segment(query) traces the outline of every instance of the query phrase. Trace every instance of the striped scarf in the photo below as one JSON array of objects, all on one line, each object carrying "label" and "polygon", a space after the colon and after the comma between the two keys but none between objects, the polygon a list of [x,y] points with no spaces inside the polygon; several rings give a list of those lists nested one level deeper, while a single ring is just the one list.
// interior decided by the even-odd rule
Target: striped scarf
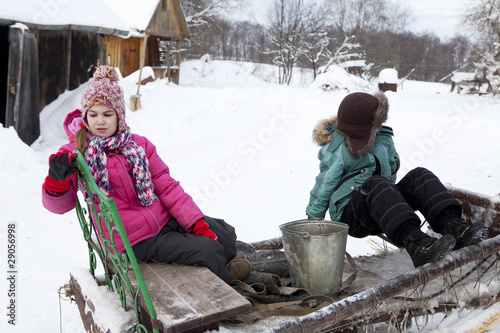
[{"label": "striped scarf", "polygon": [[[144,206],[150,206],[157,198],[154,192],[154,185],[152,181],[149,166],[149,162],[143,148],[133,141],[130,129],[127,129],[125,132],[116,134],[115,136],[110,137],[92,136],[88,142],[85,157],[87,163],[98,187],[107,195],[110,191],[109,176],[107,168],[107,158],[106,151],[116,150],[125,157],[132,167],[132,174],[135,184],[136,192],[139,202]],[[88,198],[88,192],[84,195]]]}]

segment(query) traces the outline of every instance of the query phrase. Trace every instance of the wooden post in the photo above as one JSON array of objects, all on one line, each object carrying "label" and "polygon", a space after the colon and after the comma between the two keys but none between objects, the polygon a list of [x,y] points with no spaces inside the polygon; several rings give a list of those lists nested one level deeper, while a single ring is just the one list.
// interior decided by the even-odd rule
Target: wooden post
[{"label": "wooden post", "polygon": [[66,78],[66,90],[70,91],[70,82],[71,64],[71,59],[72,39],[72,32],[71,27],[68,27],[67,46],[67,51]]},{"label": "wooden post", "polygon": [[146,32],[145,34],[144,41],[142,47],[140,61],[140,66],[137,91],[136,95],[132,95],[130,98],[130,106],[132,111],[135,111],[142,108],[140,97],[140,90],[142,73],[142,69],[144,65],[145,60],[145,56],[147,45],[148,34]]},{"label": "wooden post", "polygon": [[22,72],[24,52],[24,32],[22,29],[18,29],[21,31],[20,37],[21,36],[19,43],[19,56],[18,67],[16,87],[16,94],[14,106],[13,115],[14,127],[17,133],[19,133],[19,127],[20,105],[20,101],[22,76]]}]

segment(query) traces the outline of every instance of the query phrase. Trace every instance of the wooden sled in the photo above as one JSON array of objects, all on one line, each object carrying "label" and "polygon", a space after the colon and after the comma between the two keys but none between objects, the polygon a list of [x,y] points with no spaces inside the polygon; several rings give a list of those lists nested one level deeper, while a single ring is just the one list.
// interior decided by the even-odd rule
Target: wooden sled
[{"label": "wooden sled", "polygon": [[[218,329],[220,325],[240,331],[259,332],[259,321],[248,324],[233,324],[228,319],[252,312],[252,306],[246,299],[208,270],[203,267],[149,264],[141,264],[137,262],[114,202],[98,189],[82,155],[79,153],[77,164],[80,186],[86,186],[92,200],[84,205],[84,209],[78,200],[76,210],[85,240],[88,244],[90,269],[71,273],[68,293],[76,300],[85,328],[89,332],[135,332],[139,333],[180,332],[199,332]],[[499,295],[488,291],[485,286],[496,277],[500,244],[500,205],[497,198],[450,187],[450,192],[462,203],[465,220],[483,221],[488,225],[491,238],[480,243],[453,252],[438,262],[414,269],[408,256],[404,250],[396,250],[371,256],[353,258],[356,266],[345,265],[344,278],[356,274],[356,279],[338,295],[330,295],[335,301],[331,304],[307,315],[295,317],[266,317],[265,331],[276,332],[336,332],[346,330],[352,331],[374,323],[389,322],[398,327],[406,326],[413,317],[425,316],[430,313],[445,312],[457,307],[484,308],[496,303]],[[119,299],[121,313],[118,318],[128,318],[127,323],[120,328],[110,327],[102,317],[102,313],[109,314],[112,306],[104,301],[104,310],[100,310],[103,303],[97,296],[111,292]],[[282,248],[281,238],[251,244],[259,250]],[[126,249],[122,254],[116,251],[115,237],[120,237]],[[105,239],[104,234],[105,227],[114,235],[111,240]],[[490,327],[495,324],[497,318],[491,318]]]}]

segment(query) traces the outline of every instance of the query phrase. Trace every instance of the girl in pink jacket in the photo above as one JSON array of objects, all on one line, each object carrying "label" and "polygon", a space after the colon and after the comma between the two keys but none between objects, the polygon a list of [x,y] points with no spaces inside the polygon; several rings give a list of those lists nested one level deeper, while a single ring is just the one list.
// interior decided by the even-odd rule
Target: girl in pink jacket
[{"label": "girl in pink jacket", "polygon": [[[155,146],[146,138],[132,133],[125,121],[125,106],[123,92],[118,83],[118,77],[113,67],[101,66],[95,72],[94,79],[83,92],[81,102],[81,110],[75,110],[67,115],[64,126],[70,142],[60,148],[58,153],[49,157],[49,173],[43,185],[42,200],[44,207],[57,214],[63,214],[75,208],[78,187],[75,168],[76,154],[72,153],[76,148],[82,152],[96,181],[101,190],[115,201],[137,260],[144,262],[152,261],[160,263],[172,262],[177,264],[198,265],[207,267],[222,279],[228,283],[233,279],[244,279],[246,276],[232,274],[238,272],[250,273],[250,263],[238,256],[237,260],[232,260],[236,255],[236,235],[233,227],[222,220],[205,216],[191,198],[170,175],[168,167],[157,154]],[[115,238],[118,252],[124,250],[123,244]]]}]

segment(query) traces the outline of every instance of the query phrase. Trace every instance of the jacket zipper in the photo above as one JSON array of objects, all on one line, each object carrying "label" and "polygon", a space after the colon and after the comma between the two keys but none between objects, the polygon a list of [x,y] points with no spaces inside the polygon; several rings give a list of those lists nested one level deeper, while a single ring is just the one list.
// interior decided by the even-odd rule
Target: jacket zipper
[{"label": "jacket zipper", "polygon": [[335,191],[346,181],[358,175],[363,173],[364,171],[364,169],[362,169],[358,171],[347,176],[342,179],[340,183],[339,183],[335,189]]}]

